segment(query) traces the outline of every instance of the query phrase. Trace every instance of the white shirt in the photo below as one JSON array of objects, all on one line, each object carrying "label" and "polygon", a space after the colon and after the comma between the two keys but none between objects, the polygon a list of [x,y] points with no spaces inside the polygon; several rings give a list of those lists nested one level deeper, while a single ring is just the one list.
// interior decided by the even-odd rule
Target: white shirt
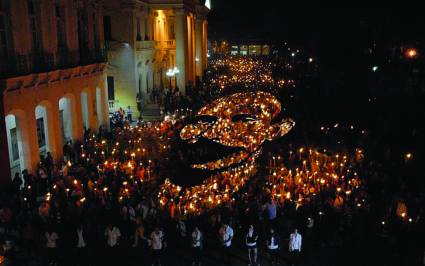
[{"label": "white shirt", "polygon": [[161,250],[162,248],[163,243],[162,245],[164,235],[162,231],[159,231],[157,234],[154,230],[154,232],[152,232],[150,236],[151,240],[152,249],[157,250]]},{"label": "white shirt", "polygon": [[83,230],[77,229],[77,235],[78,239],[77,244],[77,248],[82,248],[86,247],[86,243],[83,236]]},{"label": "white shirt", "polygon": [[301,251],[302,240],[302,236],[298,233],[292,233],[291,235],[290,233],[289,244],[289,250],[290,252],[296,250]]},{"label": "white shirt", "polygon": [[58,236],[56,232],[48,233],[47,231],[45,234],[46,240],[47,238],[46,247],[51,248],[56,248],[56,241],[58,238]]},{"label": "white shirt", "polygon": [[275,237],[271,236],[270,239],[270,243],[268,243],[268,249],[273,250],[278,249],[279,247]]},{"label": "white shirt", "polygon": [[201,247],[201,242],[202,234],[199,230],[195,230],[194,232],[193,230],[192,237],[192,247],[196,248],[197,247]]},{"label": "white shirt", "polygon": [[106,238],[107,236],[107,245],[111,247],[113,247],[117,245],[119,238],[121,235],[120,231],[117,227],[113,227],[111,231],[109,228],[106,228],[105,233]]},{"label": "white shirt", "polygon": [[219,233],[224,246],[229,247],[231,246],[231,241],[234,235],[233,230],[230,226],[226,225],[226,226],[220,228]]}]

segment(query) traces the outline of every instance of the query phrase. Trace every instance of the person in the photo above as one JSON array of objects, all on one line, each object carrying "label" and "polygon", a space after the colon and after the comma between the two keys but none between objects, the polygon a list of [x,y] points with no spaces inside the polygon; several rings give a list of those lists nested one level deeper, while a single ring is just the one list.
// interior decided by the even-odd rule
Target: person
[{"label": "person", "polygon": [[268,222],[267,226],[273,227],[274,226],[274,222],[276,218],[277,214],[277,210],[276,205],[273,200],[271,196],[263,207],[265,211],[266,218],[267,224]]},{"label": "person", "polygon": [[120,118],[120,120],[123,120],[124,119],[125,111],[121,108],[123,107],[120,107],[117,112],[118,112],[118,114]]},{"label": "person", "polygon": [[137,110],[138,108],[139,114],[142,110],[142,97],[140,91],[139,93],[137,93],[136,100],[137,106]]},{"label": "person", "polygon": [[185,240],[187,236],[186,224],[182,218],[179,218],[176,226],[177,228],[178,236],[180,239],[181,240]]},{"label": "person", "polygon": [[163,246],[164,237],[164,233],[160,230],[161,229],[157,226],[150,236],[152,252],[152,258],[153,260],[152,265],[156,265],[160,266],[161,265],[161,261],[162,253],[164,245]]},{"label": "person", "polygon": [[137,219],[137,223],[138,225],[135,231],[134,240],[132,247],[136,249],[136,260],[141,262],[143,264],[141,265],[146,265],[147,258],[150,241],[145,235],[145,229],[143,225],[140,220],[141,219]]},{"label": "person", "polygon": [[12,181],[12,188],[14,193],[17,194],[19,193],[23,182],[22,181],[21,177],[19,173],[20,172],[16,172]]},{"label": "person", "polygon": [[278,257],[279,243],[279,239],[273,228],[271,228],[270,231],[270,233],[268,237],[266,242],[268,251],[270,256],[270,261],[271,265],[278,265]]},{"label": "person", "polygon": [[200,266],[201,265],[202,249],[202,244],[203,236],[198,226],[195,226],[191,236],[192,236],[192,242],[193,260],[192,265],[196,265]]},{"label": "person", "polygon": [[116,250],[119,244],[119,240],[121,236],[121,233],[119,229],[111,223],[110,222],[105,230],[106,243],[108,248],[107,253],[108,251],[106,258],[110,258],[107,261],[113,265],[116,260],[117,256],[116,255],[117,251]]},{"label": "person", "polygon": [[131,124],[132,120],[132,110],[130,106],[128,106],[127,109],[127,119]]},{"label": "person", "polygon": [[302,238],[301,233],[300,235],[295,227],[294,232],[290,234],[289,241],[289,251],[291,255],[292,265],[298,264],[299,254],[301,251],[302,242]]},{"label": "person", "polygon": [[257,265],[257,245],[258,235],[256,231],[254,230],[254,226],[251,224],[249,227],[246,237],[246,240],[245,240],[248,251],[248,255],[249,263],[248,265]]},{"label": "person", "polygon": [[232,228],[228,225],[224,223],[223,223],[219,230],[219,234],[223,250],[223,256],[224,264],[227,265],[231,265],[230,256],[230,250],[234,233]]},{"label": "person", "polygon": [[57,243],[58,237],[59,239],[57,232],[51,227],[53,226],[48,226],[48,227],[44,235],[46,240],[46,255],[47,265],[57,265],[58,261],[57,260]]},{"label": "person", "polygon": [[87,265],[88,263],[87,259],[88,259],[87,243],[87,239],[86,232],[83,228],[83,224],[79,224],[76,229],[75,232],[75,237],[76,257],[76,261],[75,265]]},{"label": "person", "polygon": [[119,229],[111,223],[110,222],[105,230],[105,234],[107,241],[107,246],[111,247],[112,248],[118,245],[120,236],[121,236],[121,233]]}]

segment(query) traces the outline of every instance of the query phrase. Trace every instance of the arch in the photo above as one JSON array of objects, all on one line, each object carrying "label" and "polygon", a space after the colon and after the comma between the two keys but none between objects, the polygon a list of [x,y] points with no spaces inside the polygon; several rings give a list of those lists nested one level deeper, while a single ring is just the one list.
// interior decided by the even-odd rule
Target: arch
[{"label": "arch", "polygon": [[6,133],[8,145],[9,159],[11,173],[12,177],[18,172],[21,172],[25,169],[31,169],[31,159],[30,154],[28,134],[27,127],[27,118],[24,110],[19,109],[15,109],[8,112],[5,117]]},{"label": "arch", "polygon": [[52,128],[53,128],[53,118],[51,114],[52,109],[52,105],[49,101],[45,100],[39,103],[35,108],[36,131],[38,143],[38,149],[40,157],[45,155],[52,150],[52,146],[51,139],[53,139],[54,135]]},{"label": "arch", "polygon": [[67,94],[63,96],[58,100],[59,108],[59,117],[60,125],[62,140],[62,144],[63,144],[76,138],[75,127],[76,127],[75,122],[74,116],[75,112],[75,96],[71,94]]}]

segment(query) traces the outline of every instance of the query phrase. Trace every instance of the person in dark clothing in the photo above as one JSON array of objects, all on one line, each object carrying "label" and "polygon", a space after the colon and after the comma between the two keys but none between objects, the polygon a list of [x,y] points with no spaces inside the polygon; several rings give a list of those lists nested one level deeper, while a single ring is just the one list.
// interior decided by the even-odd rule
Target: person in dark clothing
[{"label": "person in dark clothing", "polygon": [[248,255],[249,263],[248,265],[257,265],[257,245],[258,235],[256,231],[254,230],[254,226],[252,225],[250,225],[247,233],[245,243],[247,247],[248,251]]},{"label": "person in dark clothing", "polygon": [[268,251],[270,256],[270,261],[271,265],[276,265],[278,264],[278,260],[279,242],[279,238],[277,234],[275,232],[273,228],[271,228],[270,231],[270,233],[267,239],[267,243],[266,241]]}]

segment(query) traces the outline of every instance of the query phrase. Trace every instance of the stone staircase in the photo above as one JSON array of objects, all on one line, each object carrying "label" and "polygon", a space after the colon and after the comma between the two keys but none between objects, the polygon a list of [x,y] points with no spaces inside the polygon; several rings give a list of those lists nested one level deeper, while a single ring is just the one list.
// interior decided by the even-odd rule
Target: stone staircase
[{"label": "stone staircase", "polygon": [[153,103],[149,103],[142,106],[142,111],[141,113],[144,121],[155,121],[160,119],[160,109],[158,104]]}]

